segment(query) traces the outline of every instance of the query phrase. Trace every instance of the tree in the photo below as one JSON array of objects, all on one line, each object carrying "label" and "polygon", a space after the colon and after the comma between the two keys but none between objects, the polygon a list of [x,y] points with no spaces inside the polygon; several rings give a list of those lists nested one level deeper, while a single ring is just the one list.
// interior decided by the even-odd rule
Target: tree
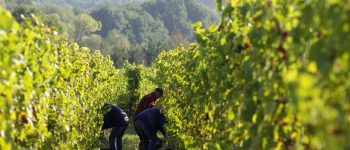
[{"label": "tree", "polygon": [[190,41],[185,37],[182,35],[180,31],[179,31],[174,34],[172,34],[170,38],[172,40],[169,40],[169,45],[172,47],[176,47],[180,45],[178,44],[182,44],[184,47],[188,47],[190,45]]},{"label": "tree", "polygon": [[132,62],[138,64],[145,64],[146,53],[147,49],[147,44],[145,43],[139,43],[141,44],[137,44],[131,48],[129,58],[129,62]]},{"label": "tree", "polygon": [[208,7],[201,3],[200,3],[196,0],[186,0],[188,1],[184,1],[186,8],[186,9],[188,16],[187,16],[189,21],[192,23],[198,22],[199,21],[203,22],[203,24],[205,27],[215,21],[214,19],[215,19],[214,15],[215,13],[211,11]]},{"label": "tree", "polygon": [[33,5],[29,3],[30,4],[23,4],[13,5],[9,5],[10,9],[12,13],[12,14],[18,22],[22,22],[25,18],[29,17],[34,14],[34,15],[43,16],[40,14],[42,14],[41,10],[37,8]]},{"label": "tree", "polygon": [[131,45],[130,44],[130,43],[127,37],[115,29],[111,30],[108,34],[108,37],[107,35],[105,42],[107,42],[105,43],[112,47],[117,47],[121,49],[124,49],[129,50]]},{"label": "tree", "polygon": [[74,22],[76,33],[75,31],[75,36],[74,41],[76,42],[80,42],[81,38],[85,35],[87,35],[97,31],[101,29],[101,22],[96,21],[96,20],[89,15],[84,13],[83,13],[76,17],[76,18]]},{"label": "tree", "polygon": [[60,14],[54,13],[53,14],[45,15],[43,19],[45,20],[46,24],[52,27],[52,26],[56,26],[60,28],[60,29],[62,28],[61,25],[61,19],[59,15]]},{"label": "tree", "polygon": [[142,4],[143,9],[147,11],[149,13],[155,18],[162,20],[165,26],[171,34],[176,33],[174,32],[180,31],[183,35],[187,37],[191,37],[192,34],[190,24],[192,24],[188,21],[187,16],[188,15],[186,9],[185,5],[184,0],[156,0],[158,1],[153,1],[146,3]]},{"label": "tree", "polygon": [[120,33],[115,29],[112,29],[108,34],[108,35],[105,40],[104,44],[105,46],[103,51],[102,49],[102,53],[106,55],[110,55],[113,61],[115,66],[120,67],[123,65],[125,60],[128,60],[131,46],[129,41],[128,38]]},{"label": "tree", "polygon": [[4,0],[0,0],[0,7],[5,7],[6,9],[6,1]]},{"label": "tree", "polygon": [[108,6],[106,6],[94,11],[91,12],[91,16],[98,21],[100,21],[102,24],[101,31],[100,29],[97,33],[101,35],[102,37],[106,37],[107,36],[109,31],[115,28],[116,28],[116,21],[115,13],[113,13],[118,11],[115,11],[115,8]]},{"label": "tree", "polygon": [[102,50],[102,49],[104,45],[104,40],[100,35],[96,34],[90,34],[92,35],[83,36],[81,42],[79,43],[83,46],[89,47],[90,49],[95,50]]},{"label": "tree", "polygon": [[199,2],[204,4],[210,8],[215,8],[216,4],[215,2],[217,1],[214,0],[198,0]]},{"label": "tree", "polygon": [[[133,5],[126,5],[125,8],[113,8],[108,6],[101,9],[92,13],[92,16],[96,17],[96,19],[102,21],[102,30],[98,32],[103,36],[106,37],[106,41],[109,41],[109,39],[117,39],[116,37],[112,38],[115,33],[117,33],[126,37],[130,47],[127,53],[120,51],[127,48],[122,44],[119,44],[118,51],[120,57],[121,54],[124,58],[128,58],[129,62],[137,62],[141,63],[150,64],[161,50],[168,49],[169,44],[169,34],[168,30],[164,26],[162,20],[158,19],[154,19],[153,16],[143,9],[142,7]],[[115,53],[108,52],[115,61],[115,63],[118,66],[123,63],[120,59],[114,58]],[[106,48],[109,52],[111,49],[114,51],[117,49],[110,46]],[[107,42],[106,46],[110,43],[114,45],[117,40],[111,41],[113,42]],[[118,40],[123,39],[120,36]],[[128,57],[124,57],[125,53]],[[105,36],[106,32],[109,34]]]},{"label": "tree", "polygon": [[168,31],[160,20],[157,20],[149,26],[140,33],[140,36],[143,42],[147,43],[147,49],[145,52],[145,60],[144,64],[149,65],[154,61],[157,56],[161,51],[166,49],[169,48],[169,44],[168,46],[169,40],[169,36]]}]

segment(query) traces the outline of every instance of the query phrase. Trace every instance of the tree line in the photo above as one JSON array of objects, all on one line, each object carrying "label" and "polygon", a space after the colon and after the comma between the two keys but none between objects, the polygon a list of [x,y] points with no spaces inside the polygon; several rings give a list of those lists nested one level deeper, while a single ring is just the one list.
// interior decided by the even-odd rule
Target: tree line
[{"label": "tree line", "polygon": [[207,25],[212,23],[218,20],[218,16],[215,10],[213,3],[209,1],[189,0],[157,0],[141,1],[143,0],[125,2],[123,1],[113,1],[108,0],[100,1],[92,8],[92,1],[82,1],[78,0],[72,1],[63,0],[57,1],[44,1],[38,0],[34,1],[18,0],[6,1],[6,6],[12,13],[19,22],[25,17],[34,14],[41,17],[46,24],[57,29],[59,33],[68,39],[90,48],[94,50],[99,49],[105,56],[109,55],[113,61],[116,67],[122,67],[126,61],[132,63],[150,65],[161,51],[174,48],[180,43],[186,46],[195,39],[191,30],[191,24],[200,21]]}]

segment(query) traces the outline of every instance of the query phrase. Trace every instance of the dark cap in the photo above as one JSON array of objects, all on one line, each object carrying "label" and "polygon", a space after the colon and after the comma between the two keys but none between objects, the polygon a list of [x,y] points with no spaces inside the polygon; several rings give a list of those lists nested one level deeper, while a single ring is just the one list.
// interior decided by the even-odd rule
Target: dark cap
[{"label": "dark cap", "polygon": [[156,88],[154,91],[159,93],[161,97],[162,95],[163,97],[163,89],[159,88]]},{"label": "dark cap", "polygon": [[101,110],[104,110],[110,106],[110,103],[109,102],[105,102]]}]

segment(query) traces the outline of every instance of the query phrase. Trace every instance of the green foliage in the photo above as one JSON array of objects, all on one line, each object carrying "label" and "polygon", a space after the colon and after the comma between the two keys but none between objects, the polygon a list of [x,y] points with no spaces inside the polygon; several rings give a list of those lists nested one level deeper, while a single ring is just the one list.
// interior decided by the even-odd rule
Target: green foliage
[{"label": "green foliage", "polygon": [[27,4],[18,4],[20,5],[15,5],[9,8],[13,9],[11,10],[12,14],[18,22],[22,22],[25,19],[29,17],[30,19],[31,15],[38,15],[42,14],[42,11],[34,6],[35,5]]},{"label": "green foliage", "polygon": [[126,74],[127,79],[128,77],[128,84],[127,88],[129,92],[129,96],[128,105],[127,103],[128,108],[127,110],[128,114],[132,115],[135,111],[136,102],[140,99],[140,95],[139,91],[140,85],[140,79],[141,79],[140,75],[140,71],[139,66],[132,65],[128,64],[130,65],[125,66]]},{"label": "green foliage", "polygon": [[156,88],[155,81],[155,73],[154,68],[148,67],[143,66],[145,65],[137,65],[126,63],[123,68],[122,70],[126,71],[125,72],[125,76],[127,79],[128,84],[127,87],[127,92],[128,90],[127,96],[127,100],[124,101],[120,103],[119,104],[125,108],[126,108],[127,113],[131,118],[133,116],[140,99],[145,95],[151,92]]},{"label": "green foliage", "polygon": [[204,4],[210,7],[211,8],[215,8],[216,6],[216,0],[198,0],[199,2]]},{"label": "green foliage", "polygon": [[[91,13],[92,16],[97,20],[101,21],[103,27],[98,32],[101,36],[106,38],[112,31],[116,30],[120,34],[127,37],[130,44],[130,49],[126,49],[122,50],[117,48],[113,49],[107,48],[104,50],[111,54],[116,53],[117,55],[112,56],[113,59],[117,67],[122,66],[124,61],[127,60],[133,63],[143,64],[149,66],[160,52],[167,49],[173,48],[181,42],[186,45],[194,39],[193,36],[190,25],[192,22],[203,21],[205,25],[207,25],[215,20],[213,13],[209,11],[206,7],[197,1],[193,0],[187,1],[178,1],[174,0],[168,1],[160,0],[144,2],[143,4],[131,4],[113,7],[114,6],[106,6]],[[119,39],[114,39],[115,41],[119,41]]]},{"label": "green foliage", "polygon": [[187,21],[188,12],[186,11],[186,7],[184,1],[185,0],[157,0],[149,3],[145,3],[143,6],[146,11],[156,18],[158,18],[164,22],[164,26],[168,29],[170,33],[174,33],[178,30],[184,35],[189,38],[191,33],[191,29],[189,25],[190,23],[188,19]]},{"label": "green foliage", "polygon": [[[105,55],[110,55],[115,66],[119,68],[122,67],[125,61],[150,66],[161,51],[174,48],[180,43],[188,46],[190,41],[194,40],[190,24],[200,20],[205,26],[218,19],[213,12],[197,0],[180,1],[172,0],[168,2],[161,0],[154,1],[134,0],[101,0],[97,2],[90,0],[8,0],[8,7],[19,20],[24,16],[30,16],[33,14],[41,17],[48,26],[57,30],[61,36],[78,43],[80,45],[89,47],[93,50],[98,49]],[[94,18],[92,19],[87,15],[89,14]],[[102,23],[96,23],[96,20]],[[112,33],[112,37],[108,35]],[[112,40],[117,42],[110,42]]]},{"label": "green foliage", "polygon": [[4,0],[0,0],[0,7],[2,7],[6,8],[6,1]]},{"label": "green foliage", "polygon": [[111,60],[104,57],[98,50],[92,53],[86,48],[80,48],[77,44],[71,43],[61,40],[56,31],[50,29],[44,26],[35,18],[24,20],[22,24],[18,24],[9,12],[0,9],[0,16],[1,20],[0,25],[0,71],[0,149],[89,149],[95,145],[100,134],[102,117],[99,109],[106,100],[114,103],[118,103],[126,93],[127,82],[123,71],[115,69]]},{"label": "green foliage", "polygon": [[[126,0],[128,1],[122,0],[101,0],[97,1],[93,0],[6,0],[9,3],[26,4],[31,3],[37,5],[41,5],[52,4],[54,5],[62,8],[67,7],[73,7],[76,9],[74,10],[85,12],[90,11],[94,9],[97,9],[106,5],[112,5],[116,6],[117,5],[121,5],[129,3],[140,3],[146,0]],[[1,0],[0,2],[1,4],[1,1],[5,1],[5,0]]]},{"label": "green foliage", "polygon": [[167,29],[165,28],[160,20],[156,20],[148,13],[140,7],[131,5],[127,5],[122,7],[113,8],[109,6],[100,9],[91,13],[93,17],[102,22],[102,29],[98,33],[104,37],[107,41],[107,42],[103,51],[107,54],[110,54],[117,67],[121,67],[126,59],[131,62],[142,63],[148,65],[152,62],[160,51],[166,49],[168,46],[169,41],[169,37]]},{"label": "green foliage", "polygon": [[[145,95],[148,94],[154,90],[157,86],[155,83],[156,83],[156,75],[155,68],[151,67],[146,67],[142,65],[140,65],[140,77],[141,77],[140,81],[140,85],[139,92],[141,97],[140,98]],[[140,99],[136,102],[138,104]]]},{"label": "green foliage", "polygon": [[101,23],[97,21],[89,15],[83,13],[78,16],[77,17],[74,22],[75,28],[75,36],[74,41],[79,42],[82,38],[84,36],[97,31],[101,29]]},{"label": "green foliage", "polygon": [[180,47],[171,51],[161,53],[157,60],[157,84],[163,86],[166,92],[161,104],[168,112],[169,124],[168,129],[177,142],[179,149],[322,149],[349,149],[350,134],[349,99],[350,84],[349,80],[350,74],[349,62],[350,56],[349,16],[350,8],[349,1],[343,0],[282,1],[278,0],[261,1],[249,0],[218,0],[217,8],[222,8],[221,22],[202,30],[200,22],[192,26],[196,29],[197,43],[186,49]]},{"label": "green foliage", "polygon": [[101,50],[99,49],[103,48],[104,44],[104,40],[100,35],[96,34],[90,34],[92,35],[84,36],[82,38],[80,44],[82,46],[88,47],[94,50]]},{"label": "green foliage", "polygon": [[[188,48],[180,47],[160,54],[153,68],[128,64],[122,70],[116,70],[111,60],[97,51],[91,54],[88,49],[62,40],[55,31],[42,25],[37,19],[23,20],[23,24],[18,24],[9,12],[0,9],[0,69],[0,149],[87,149],[95,146],[99,135],[101,116],[98,111],[103,102],[110,101],[128,108],[129,116],[133,112],[140,97],[152,91],[158,85],[164,88],[165,95],[157,104],[165,109],[170,120],[167,128],[178,149],[349,149],[350,133],[350,106],[349,102],[350,78],[349,62],[350,56],[350,20],[348,15],[350,11],[350,3],[346,0],[328,0],[290,1],[270,0],[266,1],[246,0],[217,0],[217,7],[222,11],[220,23],[212,25],[205,29],[205,22],[193,24],[197,41]],[[112,54],[112,59],[120,65],[124,60],[141,61],[145,57],[147,65],[168,43],[164,40],[186,41],[190,36],[188,23],[199,20],[196,14],[209,18],[206,13],[187,6],[200,7],[191,1],[175,0],[168,1],[160,0],[140,5],[114,9],[107,7],[97,11],[91,15],[102,22],[101,36],[93,34],[98,28],[87,26],[84,22],[91,22],[91,17],[81,15],[76,21],[81,21],[78,35],[83,45],[98,48],[108,45],[106,54]],[[63,16],[57,13],[46,19],[50,25],[62,25]],[[164,8],[173,13],[160,13],[155,10]]]}]

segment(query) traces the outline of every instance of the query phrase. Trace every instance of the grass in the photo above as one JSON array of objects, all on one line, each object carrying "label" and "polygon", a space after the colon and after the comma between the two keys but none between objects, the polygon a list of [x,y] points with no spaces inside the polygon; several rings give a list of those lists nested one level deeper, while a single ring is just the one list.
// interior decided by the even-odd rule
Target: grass
[{"label": "grass", "polygon": [[[129,124],[128,128],[127,129],[124,134],[123,139],[123,150],[138,150],[139,146],[139,138],[133,126]],[[106,147],[108,144],[108,137],[110,133],[111,129],[110,129],[104,134],[105,140],[106,141],[102,141]],[[169,146],[165,146],[167,147],[162,148],[162,150],[166,150],[169,149]],[[158,137],[162,137],[159,132],[158,133]]]},{"label": "grass", "polygon": [[[136,132],[135,131],[133,126],[129,126],[125,132],[123,138],[123,150],[136,150],[138,149],[139,139],[139,138]],[[100,141],[102,142],[104,146],[102,147],[106,148],[109,147],[108,142],[108,138],[111,131],[111,129],[107,129],[107,130],[104,135],[105,140],[104,141]]]},{"label": "grass", "polygon": [[138,149],[139,139],[138,135],[136,133],[133,126],[129,126],[125,133],[123,137],[123,149],[128,150],[136,150]]}]

